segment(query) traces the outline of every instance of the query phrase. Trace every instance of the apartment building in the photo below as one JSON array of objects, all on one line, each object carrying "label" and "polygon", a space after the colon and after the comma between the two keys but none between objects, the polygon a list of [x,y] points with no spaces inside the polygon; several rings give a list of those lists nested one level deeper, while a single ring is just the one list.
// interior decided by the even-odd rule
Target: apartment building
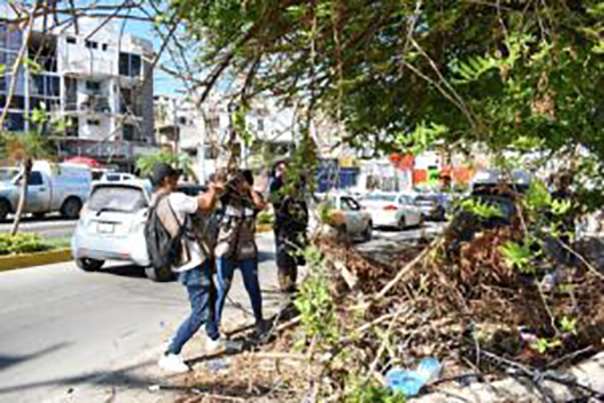
[{"label": "apartment building", "polygon": [[153,79],[150,63],[153,57],[153,47],[151,41],[128,34],[120,35],[119,27],[107,24],[99,29],[100,20],[80,21],[77,31],[75,26],[59,31],[34,30],[26,49],[26,60],[30,61],[23,66],[17,78],[15,92],[11,103],[7,106],[7,96],[11,80],[10,68],[14,63],[26,35],[15,27],[0,20],[0,63],[7,66],[4,75],[0,75],[0,108],[9,108],[4,130],[21,131],[33,129],[29,117],[34,109],[43,108],[50,113],[63,117],[67,125],[65,136],[53,138],[61,159],[77,156],[91,157],[100,162],[132,170],[136,155],[154,148]]},{"label": "apartment building", "polygon": [[[220,151],[225,149],[230,133],[234,128],[228,103],[222,98],[217,96],[206,101],[200,109],[189,98],[167,95],[156,95],[154,99],[155,113],[156,142],[164,149],[170,151],[185,152],[194,158],[196,171],[202,181],[224,162],[225,153]],[[291,108],[280,108],[268,99],[257,99],[246,115],[246,129],[254,138],[253,145],[236,143],[234,148],[241,158],[243,166],[260,169],[263,157],[267,155],[278,157],[288,155],[293,148],[295,136],[294,113]]]}]

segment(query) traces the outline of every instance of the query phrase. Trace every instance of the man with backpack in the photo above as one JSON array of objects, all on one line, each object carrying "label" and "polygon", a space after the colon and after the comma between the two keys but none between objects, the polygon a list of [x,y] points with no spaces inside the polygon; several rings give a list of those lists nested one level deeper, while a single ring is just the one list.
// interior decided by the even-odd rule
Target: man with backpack
[{"label": "man with backpack", "polygon": [[206,252],[210,248],[203,244],[207,240],[199,239],[192,227],[192,215],[201,212],[212,211],[218,197],[225,187],[219,183],[211,183],[207,191],[196,198],[176,191],[180,173],[167,163],[158,162],[154,165],[151,177],[154,189],[148,221],[145,230],[148,251],[153,265],[169,265],[187,291],[191,305],[191,314],[181,325],[171,340],[159,361],[159,367],[168,372],[181,373],[190,370],[180,356],[181,349],[205,323],[207,336],[206,348],[212,350],[219,346],[220,336],[218,328],[214,320],[213,308],[215,289],[212,277],[211,256]]}]

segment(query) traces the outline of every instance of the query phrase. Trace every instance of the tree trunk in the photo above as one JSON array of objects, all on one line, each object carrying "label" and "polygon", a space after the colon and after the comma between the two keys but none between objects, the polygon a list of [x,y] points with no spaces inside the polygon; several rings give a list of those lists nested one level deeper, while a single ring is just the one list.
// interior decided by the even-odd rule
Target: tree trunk
[{"label": "tree trunk", "polygon": [[20,193],[19,200],[17,208],[14,219],[13,225],[11,231],[11,235],[17,234],[22,215],[25,209],[26,205],[27,193],[30,173],[31,173],[33,163],[31,159],[27,158],[24,163],[24,174],[21,183]]}]

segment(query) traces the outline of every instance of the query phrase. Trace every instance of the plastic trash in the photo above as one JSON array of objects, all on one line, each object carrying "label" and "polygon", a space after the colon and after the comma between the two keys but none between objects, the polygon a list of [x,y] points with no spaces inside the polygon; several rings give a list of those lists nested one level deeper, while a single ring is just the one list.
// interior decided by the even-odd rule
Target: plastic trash
[{"label": "plastic trash", "polygon": [[399,368],[395,368],[389,371],[386,375],[387,387],[390,392],[402,394],[406,396],[417,396],[422,387],[439,379],[442,366],[438,360],[434,358],[425,358],[420,361],[417,370],[404,370]]},{"label": "plastic trash", "polygon": [[422,380],[427,384],[437,381],[439,379],[442,368],[442,366],[438,360],[434,358],[425,358],[420,361],[418,367],[417,372]]}]

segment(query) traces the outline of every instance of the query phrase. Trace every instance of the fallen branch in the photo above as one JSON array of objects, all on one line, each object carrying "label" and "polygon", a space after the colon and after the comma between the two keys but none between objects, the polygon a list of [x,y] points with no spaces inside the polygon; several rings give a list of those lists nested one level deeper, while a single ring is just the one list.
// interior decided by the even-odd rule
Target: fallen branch
[{"label": "fallen branch", "polygon": [[389,283],[375,296],[374,300],[379,300],[383,298],[391,289],[395,287],[402,278],[414,268],[414,266],[424,259],[429,253],[442,243],[442,238],[437,238],[429,245],[418,255],[411,261],[405,265]]}]

